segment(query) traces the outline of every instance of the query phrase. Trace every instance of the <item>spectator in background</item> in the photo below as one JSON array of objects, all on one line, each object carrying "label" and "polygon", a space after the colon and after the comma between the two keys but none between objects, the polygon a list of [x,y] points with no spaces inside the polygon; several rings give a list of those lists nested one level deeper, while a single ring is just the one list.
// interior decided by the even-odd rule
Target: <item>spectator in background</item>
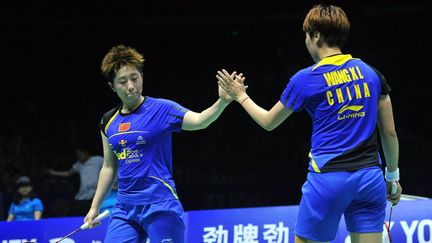
[{"label": "spectator in background", "polygon": [[43,205],[40,199],[36,197],[35,193],[34,193],[30,178],[26,176],[21,176],[16,183],[16,190],[14,193],[7,220],[8,221],[38,220],[42,218]]},{"label": "spectator in background", "polygon": [[90,145],[85,142],[77,146],[76,154],[78,161],[74,164],[70,170],[64,171],[60,171],[49,169],[47,171],[48,174],[54,176],[66,177],[70,177],[78,173],[80,177],[80,184],[78,193],[75,196],[75,200],[74,200],[68,213],[69,216],[84,216],[91,204],[91,201],[96,191],[99,174],[103,161],[103,157],[98,155],[93,155]]}]

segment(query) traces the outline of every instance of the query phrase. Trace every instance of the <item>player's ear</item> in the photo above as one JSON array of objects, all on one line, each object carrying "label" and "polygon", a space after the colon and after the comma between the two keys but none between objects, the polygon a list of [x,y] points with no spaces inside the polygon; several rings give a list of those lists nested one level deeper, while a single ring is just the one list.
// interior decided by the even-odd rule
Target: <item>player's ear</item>
[{"label": "player's ear", "polygon": [[315,31],[312,36],[312,40],[314,44],[315,43],[318,47],[322,47],[324,43],[326,43],[325,37],[319,32],[317,31]]},{"label": "player's ear", "polygon": [[320,32],[316,31],[314,33],[313,31],[311,38],[312,36],[312,38],[315,43],[319,41],[320,37],[321,37]]}]

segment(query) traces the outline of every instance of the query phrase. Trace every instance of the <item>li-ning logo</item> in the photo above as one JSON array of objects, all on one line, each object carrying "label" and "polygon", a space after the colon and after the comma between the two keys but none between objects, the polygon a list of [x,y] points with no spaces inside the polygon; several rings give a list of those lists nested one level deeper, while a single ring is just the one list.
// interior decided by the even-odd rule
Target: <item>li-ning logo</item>
[{"label": "li-ning logo", "polygon": [[[345,105],[339,110],[338,115],[338,120],[340,120],[356,118],[365,116],[365,112],[364,111],[360,112],[359,111],[365,107],[363,106],[355,105],[351,106]],[[343,113],[347,111],[352,111],[352,112],[347,114],[341,115]]]}]

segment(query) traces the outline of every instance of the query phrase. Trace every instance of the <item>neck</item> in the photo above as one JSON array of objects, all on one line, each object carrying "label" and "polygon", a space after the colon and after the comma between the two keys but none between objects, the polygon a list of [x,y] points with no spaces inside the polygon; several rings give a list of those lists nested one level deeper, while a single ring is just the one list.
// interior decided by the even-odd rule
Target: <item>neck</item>
[{"label": "neck", "polygon": [[326,57],[339,54],[342,54],[341,49],[337,47],[329,47],[321,49],[318,53],[319,61]]},{"label": "neck", "polygon": [[141,95],[137,100],[127,103],[123,102],[122,113],[129,113],[133,111],[135,109],[141,104],[144,99],[145,98]]}]

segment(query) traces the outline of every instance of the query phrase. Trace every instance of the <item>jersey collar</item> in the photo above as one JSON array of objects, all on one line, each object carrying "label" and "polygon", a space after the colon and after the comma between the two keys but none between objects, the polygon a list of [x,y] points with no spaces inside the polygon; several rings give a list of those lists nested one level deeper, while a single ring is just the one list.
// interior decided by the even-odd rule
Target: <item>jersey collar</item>
[{"label": "jersey collar", "polygon": [[332,55],[324,58],[313,67],[312,70],[314,70],[319,67],[325,65],[331,65],[340,66],[352,59],[353,59],[351,55],[349,54],[338,54],[336,55]]}]

